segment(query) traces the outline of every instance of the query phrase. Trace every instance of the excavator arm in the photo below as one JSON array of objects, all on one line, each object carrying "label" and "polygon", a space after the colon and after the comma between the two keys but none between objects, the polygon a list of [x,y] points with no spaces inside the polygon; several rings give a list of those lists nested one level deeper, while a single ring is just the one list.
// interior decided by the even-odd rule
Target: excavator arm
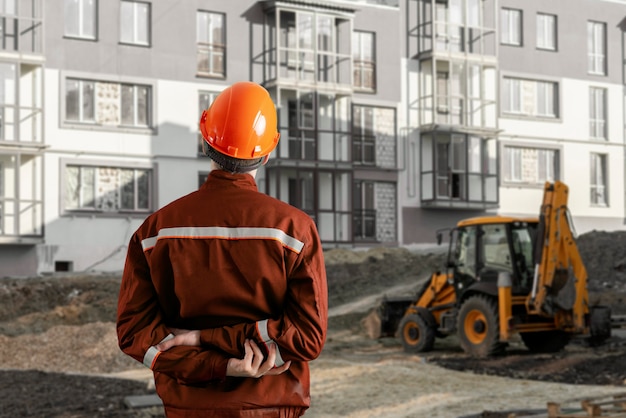
[{"label": "excavator arm", "polygon": [[562,182],[557,181],[553,183],[546,182],[535,244],[535,269],[532,289],[526,301],[528,313],[546,316],[553,316],[565,328],[581,332],[585,329],[585,315],[589,312],[587,286],[587,272],[583,263],[574,238],[567,204],[569,188]]}]

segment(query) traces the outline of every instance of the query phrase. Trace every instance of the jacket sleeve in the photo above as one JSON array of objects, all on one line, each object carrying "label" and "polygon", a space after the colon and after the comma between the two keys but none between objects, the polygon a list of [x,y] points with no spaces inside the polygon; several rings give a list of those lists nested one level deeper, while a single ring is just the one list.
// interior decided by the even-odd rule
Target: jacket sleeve
[{"label": "jacket sleeve", "polygon": [[163,372],[183,383],[189,384],[205,382],[224,378],[229,357],[218,350],[196,347],[177,346],[160,353],[154,346],[164,340],[172,337],[165,325],[155,290],[150,277],[150,270],[138,235],[135,233],[130,241],[119,294],[116,323],[119,347],[126,354],[157,372]]},{"label": "jacket sleeve", "polygon": [[288,288],[282,315],[275,318],[264,319],[254,324],[240,324],[233,326],[201,331],[201,342],[203,346],[216,347],[234,356],[241,352],[244,338],[252,338],[266,346],[274,342],[278,348],[276,365],[279,366],[288,360],[309,361],[319,357],[326,339],[328,307],[327,280],[321,243],[315,226],[311,224],[308,243],[304,246],[287,278]]}]

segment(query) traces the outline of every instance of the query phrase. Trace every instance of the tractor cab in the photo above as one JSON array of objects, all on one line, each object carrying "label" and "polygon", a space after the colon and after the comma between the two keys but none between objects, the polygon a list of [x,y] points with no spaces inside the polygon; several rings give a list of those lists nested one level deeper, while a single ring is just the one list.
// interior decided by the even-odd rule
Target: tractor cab
[{"label": "tractor cab", "polygon": [[533,259],[533,245],[537,229],[537,221],[494,216],[488,217],[474,218],[461,222],[451,231],[448,263],[458,300],[463,299],[463,294],[468,290],[473,289],[492,294],[497,293],[497,282],[499,274],[503,272],[509,273],[512,280],[512,290],[514,294],[527,294],[532,284],[535,263]]}]

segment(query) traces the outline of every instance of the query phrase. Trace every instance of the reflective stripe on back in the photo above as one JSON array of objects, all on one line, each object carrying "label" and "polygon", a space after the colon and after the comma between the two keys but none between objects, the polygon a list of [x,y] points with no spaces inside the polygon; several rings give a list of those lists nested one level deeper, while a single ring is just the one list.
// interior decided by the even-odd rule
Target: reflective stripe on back
[{"label": "reflective stripe on back", "polygon": [[142,240],[142,246],[145,251],[155,246],[158,240],[163,239],[220,239],[233,240],[256,239],[268,239],[277,241],[287,248],[297,253],[301,253],[304,243],[288,235],[280,229],[272,228],[252,227],[177,227],[175,228],[167,228],[161,229],[156,237],[150,237]]}]

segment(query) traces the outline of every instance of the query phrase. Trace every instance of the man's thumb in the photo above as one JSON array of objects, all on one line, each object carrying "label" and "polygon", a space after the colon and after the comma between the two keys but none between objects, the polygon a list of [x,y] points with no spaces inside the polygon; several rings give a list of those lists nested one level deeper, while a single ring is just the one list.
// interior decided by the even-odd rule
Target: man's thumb
[{"label": "man's thumb", "polygon": [[169,350],[174,344],[173,342],[176,337],[160,343],[155,346],[157,350],[162,352],[165,351]]}]

